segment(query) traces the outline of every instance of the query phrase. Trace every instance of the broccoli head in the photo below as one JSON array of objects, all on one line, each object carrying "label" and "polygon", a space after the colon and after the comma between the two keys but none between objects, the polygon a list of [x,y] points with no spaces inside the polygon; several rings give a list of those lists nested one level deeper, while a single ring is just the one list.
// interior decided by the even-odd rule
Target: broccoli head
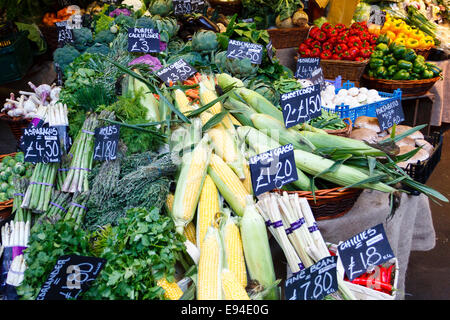
[{"label": "broccoli head", "polygon": [[100,43],[95,43],[93,46],[89,47],[86,51],[86,53],[95,54],[102,54],[107,55],[109,52],[109,48],[107,45]]},{"label": "broccoli head", "polygon": [[112,42],[115,38],[115,34],[114,34],[109,30],[103,30],[101,31],[95,35],[95,37],[94,41],[97,43],[101,43],[107,45]]},{"label": "broccoli head", "polygon": [[61,48],[57,48],[53,53],[53,58],[54,62],[58,64],[61,68],[63,72],[65,68],[77,58],[81,53],[72,46],[70,45],[65,45],[65,46]]},{"label": "broccoli head", "polygon": [[135,19],[133,17],[124,15],[125,14],[121,14],[117,16],[116,17],[114,20],[114,24],[120,26],[118,27],[125,29],[126,31],[129,27],[130,28],[134,27],[135,23]]},{"label": "broccoli head", "polygon": [[153,19],[147,16],[142,16],[136,20],[136,25],[135,23],[136,28],[146,28],[153,29],[156,27],[155,23]]},{"label": "broccoli head", "polygon": [[83,27],[79,29],[73,29],[74,37],[74,46],[77,50],[82,51],[86,50],[92,43],[93,41],[93,36],[92,32],[89,28]]}]

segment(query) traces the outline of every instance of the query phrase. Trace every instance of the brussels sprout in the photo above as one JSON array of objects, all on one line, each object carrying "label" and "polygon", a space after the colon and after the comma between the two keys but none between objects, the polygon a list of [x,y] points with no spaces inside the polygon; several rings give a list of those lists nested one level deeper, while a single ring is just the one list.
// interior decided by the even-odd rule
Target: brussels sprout
[{"label": "brussels sprout", "polygon": [[6,182],[11,174],[11,172],[7,170],[3,170],[5,171],[0,172],[0,181],[4,181]]},{"label": "brussels sprout", "polygon": [[4,170],[3,169],[6,167],[1,161],[0,166],[0,172]]},{"label": "brussels sprout", "polygon": [[18,162],[24,162],[24,154],[23,152],[19,152],[15,155],[14,159]]},{"label": "brussels sprout", "polygon": [[26,170],[25,166],[21,163],[19,162],[14,166],[13,171],[14,173],[20,175],[24,175]]},{"label": "brussels sprout", "polygon": [[7,198],[10,199],[14,198],[14,195],[15,191],[14,187],[11,186],[10,189],[9,187],[6,193]]},{"label": "brussels sprout", "polygon": [[6,193],[2,192],[0,192],[0,202],[3,202],[9,200],[7,197]]},{"label": "brussels sprout", "polygon": [[5,192],[5,194],[10,186],[7,182],[2,182],[0,185],[0,192]]},{"label": "brussels sprout", "polygon": [[14,159],[10,156],[7,156],[3,158],[2,163],[4,163],[6,165],[7,164],[9,160]]},{"label": "brussels sprout", "polygon": [[7,182],[9,185],[13,185],[14,183],[14,179],[19,176],[14,173],[10,175],[7,181]]},{"label": "brussels sprout", "polygon": [[7,162],[8,167],[12,167],[10,168],[14,167],[17,162],[17,161],[12,158]]},{"label": "brussels sprout", "polygon": [[25,175],[26,176],[24,177],[29,178],[31,177],[33,172],[33,169],[34,168],[30,167],[26,170]]}]

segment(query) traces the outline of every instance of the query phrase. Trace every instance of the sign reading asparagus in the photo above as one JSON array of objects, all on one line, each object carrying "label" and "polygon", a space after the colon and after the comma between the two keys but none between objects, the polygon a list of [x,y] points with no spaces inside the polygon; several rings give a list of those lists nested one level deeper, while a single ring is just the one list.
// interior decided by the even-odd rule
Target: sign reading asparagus
[{"label": "sign reading asparagus", "polygon": [[401,102],[401,99],[398,98],[393,100],[386,100],[389,101],[376,109],[376,114],[381,130],[383,131],[391,127],[395,124],[399,124],[405,120]]},{"label": "sign reading asparagus", "polygon": [[160,52],[160,36],[157,30],[152,29],[148,28],[128,28],[128,52],[140,52],[145,53],[156,52]]},{"label": "sign reading asparagus", "polygon": [[61,22],[56,22],[55,25],[57,30],[58,38],[58,44],[61,48],[62,47],[66,44],[75,42],[74,41],[74,37],[73,30],[68,28],[67,23],[67,21],[59,21]]},{"label": "sign reading asparagus", "polygon": [[234,59],[239,59],[241,60],[247,58],[254,64],[261,64],[263,52],[263,45],[257,44],[235,40],[230,39],[227,50],[227,58]]},{"label": "sign reading asparagus", "polygon": [[94,145],[94,160],[102,161],[106,161],[115,160],[117,157],[117,149],[118,145],[119,137],[120,126],[116,124],[112,124],[104,127],[96,128],[94,135],[95,140]]},{"label": "sign reading asparagus", "polygon": [[60,146],[59,133],[57,127],[49,127],[47,123],[40,127],[36,127],[31,123],[26,129],[25,127],[20,146],[24,154],[24,158],[26,162],[40,163],[38,162],[47,163],[53,163],[60,162],[61,158],[61,150]]},{"label": "sign reading asparagus", "polygon": [[95,280],[106,262],[106,259],[73,255],[66,255],[59,257],[53,269],[50,273],[48,278],[42,287],[36,299],[37,300],[69,300],[77,299],[80,293],[87,290],[89,287],[91,282]]},{"label": "sign reading asparagus", "polygon": [[283,114],[285,127],[288,128],[322,115],[321,106],[320,84],[314,85],[287,93],[282,94],[280,98],[280,102]]},{"label": "sign reading asparagus", "polygon": [[194,67],[190,66],[187,62],[182,59],[177,60],[177,61],[165,68],[159,69],[156,73],[158,77],[168,85],[169,85],[178,81],[184,81],[193,75],[198,72]]},{"label": "sign reading asparagus", "polygon": [[339,255],[348,278],[352,280],[365,273],[371,267],[376,266],[388,261],[395,257],[386,235],[383,224],[379,224],[374,227],[366,230],[339,244],[338,249]]},{"label": "sign reading asparagus", "polygon": [[285,295],[287,300],[320,300],[331,293],[336,292],[338,288],[337,275],[337,256],[329,256],[320,260],[315,264],[308,268],[300,271],[296,274],[286,280],[285,285]]},{"label": "sign reading asparagus", "polygon": [[254,194],[256,196],[263,193],[277,188],[278,189],[284,185],[298,180],[298,177],[295,162],[293,144],[289,144],[270,150],[261,154],[249,158],[251,177]]},{"label": "sign reading asparagus", "polygon": [[320,58],[298,58],[297,63],[296,69],[295,78],[300,79],[310,79],[312,76],[313,71],[314,71],[320,67]]}]

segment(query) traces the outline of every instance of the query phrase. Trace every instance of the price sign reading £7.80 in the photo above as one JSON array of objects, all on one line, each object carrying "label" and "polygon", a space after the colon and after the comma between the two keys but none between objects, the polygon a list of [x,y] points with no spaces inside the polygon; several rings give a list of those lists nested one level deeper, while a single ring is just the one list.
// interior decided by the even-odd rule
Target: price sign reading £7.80
[{"label": "price sign reading \u00a37.80", "polygon": [[310,267],[302,270],[286,280],[285,285],[285,295],[287,300],[321,300],[326,296],[337,291],[338,287],[337,276],[337,256],[330,256],[322,259]]},{"label": "price sign reading \u00a37.80", "polygon": [[234,59],[239,59],[241,60],[246,58],[250,59],[253,64],[261,64],[263,52],[263,45],[246,42],[234,40],[229,40],[227,51],[227,58]]},{"label": "price sign reading \u00a37.80", "polygon": [[144,53],[155,52],[160,52],[160,36],[158,32],[152,29],[148,28],[128,28],[128,52],[140,52]]},{"label": "price sign reading \u00a37.80", "polygon": [[366,230],[343,242],[338,245],[338,252],[347,276],[350,280],[354,279],[365,273],[371,267],[376,266],[388,261],[395,257],[391,248],[384,229],[383,224],[379,224],[374,227]]},{"label": "price sign reading \u00a37.80", "polygon": [[38,162],[47,163],[56,163],[61,161],[61,150],[60,146],[59,133],[57,127],[49,127],[47,123],[40,127],[36,127],[31,123],[24,131],[20,146],[24,153],[24,160],[27,162],[40,163]]},{"label": "price sign reading \u00a37.80", "polygon": [[172,85],[170,84],[179,81],[183,81],[189,78],[198,71],[181,58],[172,64],[164,68],[159,69],[156,73],[159,78],[164,81],[168,85]]},{"label": "price sign reading \u00a37.80", "polygon": [[282,94],[280,98],[280,103],[283,114],[285,126],[287,128],[291,127],[322,115],[321,106],[320,83],[315,85],[311,86],[287,93]]},{"label": "price sign reading \u00a37.80", "polygon": [[376,109],[376,115],[382,131],[392,127],[394,124],[398,124],[405,120],[403,111],[401,101],[400,99],[395,99],[390,101]]},{"label": "price sign reading \u00a37.80", "polygon": [[253,189],[255,196],[274,189],[279,189],[284,185],[298,180],[298,177],[295,162],[293,144],[288,144],[278,148],[270,150],[261,154],[249,158],[249,162]]}]

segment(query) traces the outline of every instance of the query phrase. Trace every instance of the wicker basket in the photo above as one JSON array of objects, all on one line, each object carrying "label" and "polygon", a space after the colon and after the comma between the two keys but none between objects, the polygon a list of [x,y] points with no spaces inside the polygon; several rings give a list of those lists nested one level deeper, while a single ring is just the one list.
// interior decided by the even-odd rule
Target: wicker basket
[{"label": "wicker basket", "polygon": [[415,51],[417,55],[421,55],[426,59],[427,59],[431,51],[431,49],[415,49]]},{"label": "wicker basket", "polygon": [[242,1],[240,0],[232,0],[228,1],[220,0],[208,0],[208,1],[212,8],[216,9],[222,14],[227,16],[230,15],[238,14],[241,12],[242,8]]},{"label": "wicker basket", "polygon": [[337,187],[332,189],[324,189],[316,191],[314,197],[311,191],[294,191],[274,190],[274,192],[282,193],[285,192],[292,194],[296,193],[299,197],[303,197],[307,199],[316,220],[326,220],[336,218],[342,216],[351,210],[351,209],[364,189],[356,188],[350,188],[339,190],[343,187]]},{"label": "wicker basket", "polygon": [[393,92],[397,89],[402,89],[402,97],[412,97],[424,95],[427,93],[440,78],[441,77],[430,78],[432,79],[414,80],[397,80],[379,79],[370,77],[365,73],[362,78],[365,86],[371,89],[375,89],[379,91],[388,92]]},{"label": "wicker basket", "polygon": [[324,60],[322,59],[320,63],[324,74],[324,78],[329,79],[333,79],[340,75],[343,82],[348,80],[355,83],[356,86],[359,86],[360,81],[366,67],[368,60],[360,62],[361,61],[354,61],[336,60],[328,59]]},{"label": "wicker basket", "polygon": [[310,26],[305,26],[303,27],[286,28],[276,29],[269,29],[267,30],[269,34],[273,45],[276,49],[291,48],[296,47],[297,49],[299,45],[307,39],[310,28]]},{"label": "wicker basket", "polygon": [[27,128],[29,124],[31,121],[31,119],[26,119],[19,117],[11,117],[4,113],[0,113],[0,120],[6,121],[8,124],[11,130],[17,141],[20,141],[20,139],[23,134],[23,129]]},{"label": "wicker basket", "polygon": [[[12,211],[13,203],[13,199],[8,200],[3,202],[0,202],[0,222],[1,222],[7,219],[10,215]],[[13,158],[16,154],[16,152],[13,153],[0,155],[0,162],[7,156],[12,156]]]},{"label": "wicker basket", "polygon": [[338,136],[349,137],[352,131],[353,124],[350,118],[346,118],[342,120],[345,122],[346,122],[346,127],[342,129],[332,130],[324,130],[329,134],[336,135]]}]

